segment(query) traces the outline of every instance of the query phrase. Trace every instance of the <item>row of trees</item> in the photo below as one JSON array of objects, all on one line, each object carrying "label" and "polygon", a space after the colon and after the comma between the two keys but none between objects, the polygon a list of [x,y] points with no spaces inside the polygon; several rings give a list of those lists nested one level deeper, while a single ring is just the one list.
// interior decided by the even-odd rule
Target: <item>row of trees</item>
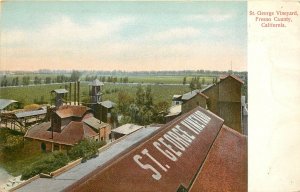
[{"label": "row of trees", "polygon": [[133,123],[141,125],[147,125],[153,123],[164,123],[164,116],[168,113],[169,103],[165,101],[160,102],[156,104],[154,102],[152,93],[151,86],[144,88],[140,85],[138,85],[135,97],[136,98],[132,98],[127,92],[122,91],[118,93],[118,109],[122,116],[121,124],[129,123]]},{"label": "row of trees", "polygon": [[7,78],[7,77],[5,74],[1,80],[0,86],[2,87],[13,86],[26,85],[24,86],[31,84],[31,82],[32,80],[35,85],[44,83],[46,84],[57,83],[72,82],[77,81],[80,79],[81,73],[78,71],[73,71],[71,74],[71,76],[62,75],[58,75],[55,77],[50,77],[50,76],[43,78],[35,75],[31,81],[31,78],[30,76],[22,76],[21,80],[19,76],[18,76],[11,79]]},{"label": "row of trees", "polygon": [[200,77],[193,77],[191,80],[190,85],[190,89],[193,90],[197,89],[201,89],[203,84],[205,83],[205,79],[203,77],[201,82]]},{"label": "row of trees", "polygon": [[119,78],[115,76],[102,76],[98,77],[97,75],[92,76],[86,75],[85,80],[86,81],[93,81],[94,79],[98,79],[103,82],[109,82],[116,83],[118,82],[123,83],[127,83],[129,82],[128,77],[119,77]]},{"label": "row of trees", "polygon": [[[101,76],[108,75],[108,74],[112,76],[147,76],[151,75],[164,76],[166,75],[171,76],[179,76],[177,75],[184,76],[193,76],[197,75],[210,76],[217,76],[227,74],[231,72],[231,70],[225,71],[218,71],[214,70],[214,71],[209,70],[205,70],[201,69],[203,70],[186,70],[176,71],[172,70],[168,71],[123,71],[119,70],[107,71],[83,71],[81,72]],[[248,72],[245,71],[241,71],[243,72],[237,71],[232,71],[235,73],[233,74],[242,75]]]},{"label": "row of trees", "polygon": [[[196,76],[198,77],[192,77],[192,78],[189,85],[190,85],[191,90],[200,89],[201,89],[204,84],[205,86],[205,82],[206,84],[205,78],[200,79],[200,77]],[[183,79],[183,84],[184,86],[187,82],[187,78],[186,75]],[[212,82],[213,84],[217,83],[217,77],[213,77]]]},{"label": "row of trees", "polygon": [[30,83],[30,77],[28,76],[24,76],[23,75],[22,80],[20,83],[19,77],[15,77],[10,80],[6,77],[6,76],[5,74],[1,80],[1,84],[0,82],[1,87],[12,86],[17,86],[22,84],[23,85],[29,85]]}]

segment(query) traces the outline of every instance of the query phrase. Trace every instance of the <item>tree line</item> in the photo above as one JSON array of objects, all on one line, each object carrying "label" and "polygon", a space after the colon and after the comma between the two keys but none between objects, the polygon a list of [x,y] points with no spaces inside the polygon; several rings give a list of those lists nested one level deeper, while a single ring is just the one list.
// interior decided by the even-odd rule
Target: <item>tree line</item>
[{"label": "tree line", "polygon": [[99,77],[96,75],[86,75],[85,77],[85,81],[92,81],[96,79],[98,79],[103,82],[107,82],[118,83],[116,82],[124,83],[128,83],[129,81],[128,77],[124,77],[110,76],[99,76]]},{"label": "tree line", "polygon": [[168,112],[169,107],[169,103],[165,101],[161,101],[156,104],[154,102],[151,86],[143,87],[140,85],[138,85],[137,90],[134,97],[133,97],[123,90],[118,93],[118,101],[117,105],[119,114],[122,114],[122,118],[120,124],[132,123],[142,125],[148,125],[152,123],[165,123],[165,116]]},{"label": "tree line", "polygon": [[15,86],[24,85],[24,86],[32,84],[36,85],[41,84],[61,83],[78,81],[80,79],[81,75],[82,74],[78,71],[73,71],[71,74],[71,76],[63,75],[57,75],[52,77],[50,76],[43,78],[39,76],[36,76],[32,77],[28,75],[20,77],[19,76],[11,78],[8,78],[5,74],[1,79],[0,86],[3,87],[11,86]]}]

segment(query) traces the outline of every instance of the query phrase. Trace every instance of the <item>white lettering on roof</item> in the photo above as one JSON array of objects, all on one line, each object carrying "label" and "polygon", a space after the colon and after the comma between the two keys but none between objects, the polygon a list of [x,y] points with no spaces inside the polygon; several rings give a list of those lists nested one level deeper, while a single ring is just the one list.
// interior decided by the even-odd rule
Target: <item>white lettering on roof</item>
[{"label": "white lettering on roof", "polygon": [[[197,111],[192,114],[183,120],[177,125],[170,130],[165,133],[162,137],[160,137],[155,141],[153,143],[154,148],[152,149],[158,151],[168,159],[173,162],[176,162],[192,144],[193,140],[195,140],[197,136],[207,125],[210,121],[212,119],[201,111]],[[160,169],[166,172],[171,168],[167,163],[161,163],[154,157],[150,154],[149,150],[145,148],[141,152],[141,154],[134,155],[133,160],[143,169],[152,171],[152,178],[156,180],[160,180],[162,176]],[[143,163],[140,161],[144,158],[148,158],[148,163],[150,159],[154,164],[152,165]],[[155,154],[154,150],[152,154]]]}]

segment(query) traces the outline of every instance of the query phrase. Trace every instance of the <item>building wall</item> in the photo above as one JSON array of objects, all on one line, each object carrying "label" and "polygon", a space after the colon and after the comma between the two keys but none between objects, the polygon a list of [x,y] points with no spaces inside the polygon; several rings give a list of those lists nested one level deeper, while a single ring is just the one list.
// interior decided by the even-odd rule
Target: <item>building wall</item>
[{"label": "building wall", "polygon": [[189,100],[185,101],[182,105],[182,113],[185,113],[193,109],[198,106],[200,106],[205,109],[206,107],[207,102],[206,98],[198,94]]},{"label": "building wall", "polygon": [[113,136],[115,140],[116,140],[124,136],[124,134],[116,133],[114,131]]},{"label": "building wall", "polygon": [[209,97],[207,104],[208,105],[208,109],[217,115],[224,119],[224,124],[225,124],[241,133],[242,133],[241,114],[241,88],[242,84],[238,81],[232,77],[228,77],[228,78],[222,80],[218,83],[212,87],[202,92]]},{"label": "building wall", "polygon": [[109,136],[111,132],[111,127],[112,126],[108,125],[107,126],[100,129],[99,136],[99,141],[103,140],[105,141],[109,141]]},{"label": "building wall", "polygon": [[71,117],[67,118],[61,119],[61,126],[65,126],[71,122],[72,118]]},{"label": "building wall", "polygon": [[71,149],[71,146],[65,145],[54,143],[52,145],[52,142],[39,140],[32,139],[26,138],[27,141],[32,142],[33,142],[35,146],[36,145],[37,148],[41,150],[42,153],[42,143],[44,143],[46,147],[46,152],[52,152],[52,147],[54,151],[57,150],[67,150]]},{"label": "building wall", "polygon": [[242,84],[238,81],[231,77],[229,77],[219,82],[219,116],[223,118],[225,122],[224,123],[230,127],[241,133],[242,133],[241,111],[241,88]]},{"label": "building wall", "polygon": [[219,109],[220,117],[224,119],[224,124],[225,124],[230,127],[239,132],[242,133],[242,129],[241,114],[241,103],[239,102],[219,102]]},{"label": "building wall", "polygon": [[96,118],[102,121],[103,122],[107,122],[107,115],[108,111],[107,108],[106,108],[99,104],[97,104],[96,107],[95,114],[95,118]]},{"label": "building wall", "polygon": [[241,88],[242,84],[238,81],[233,78],[229,77],[225,79],[221,81],[220,80],[219,87],[219,101],[232,102],[241,102]]},{"label": "building wall", "polygon": [[53,131],[57,132],[61,132],[61,118],[55,113],[53,113],[51,119],[51,126],[53,130]]},{"label": "building wall", "polygon": [[209,97],[208,101],[207,102],[207,106],[208,110],[209,110],[217,115],[219,115],[218,105],[219,97],[219,84],[217,84],[212,87],[202,92],[204,94]]}]

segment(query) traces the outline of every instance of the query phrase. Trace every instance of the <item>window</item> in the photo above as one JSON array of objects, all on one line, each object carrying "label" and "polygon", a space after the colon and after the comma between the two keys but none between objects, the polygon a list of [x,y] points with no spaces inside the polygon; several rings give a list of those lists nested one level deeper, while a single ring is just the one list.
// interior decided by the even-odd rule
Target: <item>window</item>
[{"label": "window", "polygon": [[58,144],[54,144],[54,151],[59,150],[59,145]]}]

